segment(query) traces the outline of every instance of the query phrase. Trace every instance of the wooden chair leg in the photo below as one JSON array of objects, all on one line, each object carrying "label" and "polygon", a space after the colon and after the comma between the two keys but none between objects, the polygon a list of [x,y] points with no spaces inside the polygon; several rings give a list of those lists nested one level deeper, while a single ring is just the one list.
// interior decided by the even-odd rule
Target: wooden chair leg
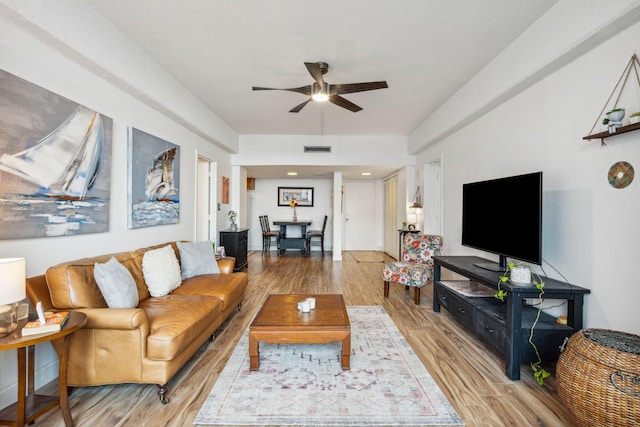
[{"label": "wooden chair leg", "polygon": [[384,297],[387,298],[388,298],[389,294],[389,283],[388,281],[384,281]]},{"label": "wooden chair leg", "polygon": [[414,303],[417,305],[421,304],[420,303],[420,287],[414,287],[415,291],[414,292]]}]

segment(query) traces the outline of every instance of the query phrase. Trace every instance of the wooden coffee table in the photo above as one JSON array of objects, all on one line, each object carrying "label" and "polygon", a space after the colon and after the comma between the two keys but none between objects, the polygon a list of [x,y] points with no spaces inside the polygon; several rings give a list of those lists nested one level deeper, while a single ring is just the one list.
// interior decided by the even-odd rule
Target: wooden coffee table
[{"label": "wooden coffee table", "polygon": [[[351,335],[350,324],[343,296],[338,294],[325,294],[317,295],[296,294],[292,295],[269,295],[267,299],[249,327],[249,344],[250,370],[259,370],[259,342],[280,343],[327,343],[337,341],[342,341],[341,363],[342,369],[350,369]],[[297,310],[297,302],[313,296],[316,300],[316,308],[306,313]]]}]

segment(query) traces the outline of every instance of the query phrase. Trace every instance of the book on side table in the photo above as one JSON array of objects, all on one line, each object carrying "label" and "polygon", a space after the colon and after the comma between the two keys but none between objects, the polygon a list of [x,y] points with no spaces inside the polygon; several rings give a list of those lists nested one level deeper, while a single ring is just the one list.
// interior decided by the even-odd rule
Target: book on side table
[{"label": "book on side table", "polygon": [[29,321],[22,329],[22,336],[27,336],[60,331],[69,317],[69,312],[44,312],[45,321],[44,325],[40,320]]}]

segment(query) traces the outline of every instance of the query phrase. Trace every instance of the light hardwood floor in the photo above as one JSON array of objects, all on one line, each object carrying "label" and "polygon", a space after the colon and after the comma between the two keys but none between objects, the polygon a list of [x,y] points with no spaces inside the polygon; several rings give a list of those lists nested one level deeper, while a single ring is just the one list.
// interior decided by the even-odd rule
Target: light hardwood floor
[{"label": "light hardwood floor", "polygon": [[[548,378],[543,386],[536,385],[528,365],[521,365],[521,381],[511,381],[506,377],[504,360],[480,341],[467,332],[446,312],[434,313],[432,309],[432,286],[423,288],[421,305],[414,305],[412,292],[406,293],[402,287],[392,284],[389,299],[384,299],[380,262],[357,262],[351,252],[344,252],[342,262],[333,262],[329,252],[323,257],[314,251],[310,257],[291,255],[279,257],[274,253],[263,257],[259,251],[249,254],[249,285],[243,308],[222,325],[215,340],[204,345],[169,383],[169,405],[162,405],[156,396],[156,385],[127,384],[74,389],[70,397],[72,413],[77,426],[190,426],[240,337],[269,293],[343,293],[347,305],[382,305],[404,335],[468,427],[501,426],[573,426],[570,416],[558,398],[554,376]],[[37,419],[35,426],[64,426],[59,409],[55,409]],[[55,391],[55,384],[49,384],[40,391]]]}]

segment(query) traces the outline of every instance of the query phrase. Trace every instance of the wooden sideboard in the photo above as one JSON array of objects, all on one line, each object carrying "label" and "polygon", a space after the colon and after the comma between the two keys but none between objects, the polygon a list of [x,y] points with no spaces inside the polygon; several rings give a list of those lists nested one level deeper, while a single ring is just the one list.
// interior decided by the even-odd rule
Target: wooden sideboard
[{"label": "wooden sideboard", "polygon": [[226,255],[235,258],[234,271],[240,271],[248,267],[248,229],[244,229],[238,229],[234,231],[228,229],[220,231],[219,236],[219,246],[224,246]]}]

